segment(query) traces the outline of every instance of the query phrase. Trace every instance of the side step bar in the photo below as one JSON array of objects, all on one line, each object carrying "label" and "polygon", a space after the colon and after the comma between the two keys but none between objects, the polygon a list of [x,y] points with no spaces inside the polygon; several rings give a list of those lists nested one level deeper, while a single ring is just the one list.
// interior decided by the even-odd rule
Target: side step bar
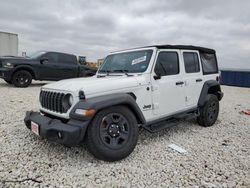
[{"label": "side step bar", "polygon": [[175,119],[170,119],[172,120],[159,121],[161,122],[156,123],[143,126],[143,128],[151,133],[159,132],[160,131],[166,128],[167,128],[177,125],[179,121]]},{"label": "side step bar", "polygon": [[160,131],[166,128],[167,128],[178,125],[178,124],[180,121],[181,120],[189,120],[197,117],[198,115],[199,117],[199,110],[194,110],[196,111],[193,111],[185,113],[175,115],[162,120],[160,120],[156,122],[149,123],[141,126],[143,127],[143,128],[151,133],[159,132]]}]

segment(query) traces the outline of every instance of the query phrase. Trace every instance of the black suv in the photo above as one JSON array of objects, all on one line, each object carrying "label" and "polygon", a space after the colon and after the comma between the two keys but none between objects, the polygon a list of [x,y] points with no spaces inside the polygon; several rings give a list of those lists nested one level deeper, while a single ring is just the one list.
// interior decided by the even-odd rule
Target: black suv
[{"label": "black suv", "polygon": [[55,52],[49,52],[41,51],[35,53],[31,56],[26,58],[20,57],[16,57],[10,56],[0,57],[0,78],[3,78],[8,84],[13,84],[17,87],[26,87],[30,85],[32,81],[32,79],[37,80],[57,81],[63,79],[74,78],[79,77],[83,77],[95,75],[97,69],[82,65],[77,63],[77,59],[75,55],[63,53]]}]

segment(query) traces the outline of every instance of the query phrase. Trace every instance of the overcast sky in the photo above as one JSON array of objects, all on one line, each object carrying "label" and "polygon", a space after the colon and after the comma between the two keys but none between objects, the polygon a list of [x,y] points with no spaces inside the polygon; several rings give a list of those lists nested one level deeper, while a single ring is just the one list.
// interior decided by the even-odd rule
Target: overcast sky
[{"label": "overcast sky", "polygon": [[220,67],[250,68],[250,0],[244,0],[147,0],[122,1],[106,0],[95,1],[75,0],[0,0],[0,31],[12,32],[19,34],[19,53],[25,50],[28,54],[38,50],[53,50],[73,53],[79,55],[86,55],[88,60],[93,61],[106,55],[111,51],[146,45],[159,44],[183,44],[198,45],[216,49]]}]

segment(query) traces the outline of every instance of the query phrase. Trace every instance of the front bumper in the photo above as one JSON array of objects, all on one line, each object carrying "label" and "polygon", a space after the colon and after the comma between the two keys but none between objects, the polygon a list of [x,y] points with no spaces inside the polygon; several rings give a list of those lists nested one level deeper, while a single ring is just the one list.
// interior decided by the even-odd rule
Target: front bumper
[{"label": "front bumper", "polygon": [[82,121],[70,119],[67,123],[63,123],[61,120],[48,117],[38,112],[28,111],[26,114],[24,121],[28,129],[31,129],[31,122],[33,122],[39,125],[39,136],[40,136],[49,140],[50,141],[55,142],[66,145],[67,146],[74,146],[78,144],[84,139],[85,133],[86,132],[89,121]]},{"label": "front bumper", "polygon": [[13,71],[12,69],[2,68],[0,68],[0,78],[4,79],[8,81],[11,81],[11,78]]}]

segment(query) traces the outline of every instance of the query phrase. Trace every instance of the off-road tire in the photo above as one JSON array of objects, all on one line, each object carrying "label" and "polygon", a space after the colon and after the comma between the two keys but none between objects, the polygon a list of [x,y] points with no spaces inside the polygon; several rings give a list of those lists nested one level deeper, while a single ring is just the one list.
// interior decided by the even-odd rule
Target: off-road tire
[{"label": "off-road tire", "polygon": [[12,78],[12,82],[16,87],[20,87],[23,88],[27,87],[31,84],[32,80],[32,76],[31,73],[25,70],[21,70],[16,72],[15,72]]},{"label": "off-road tire", "polygon": [[[138,139],[138,125],[136,119],[134,115],[127,107],[123,106],[115,106],[102,110],[96,114],[93,120],[89,126],[87,131],[86,142],[87,148],[92,155],[101,160],[108,161],[115,161],[120,160],[128,156],[134,149],[137,143]],[[112,145],[116,141],[111,141],[115,139],[109,135],[114,133],[110,133],[113,123],[115,126],[115,122],[116,114],[118,119],[119,114],[121,117],[119,118],[124,120],[116,124],[119,125],[118,131],[119,130],[121,135],[128,135],[122,137],[126,138],[125,141],[117,136],[116,138],[122,140],[118,140],[117,144],[121,145]],[[107,134],[105,131],[107,128]],[[112,123],[107,123],[111,121]],[[110,138],[110,143],[108,142]],[[116,148],[112,148],[115,146]]]},{"label": "off-road tire", "polygon": [[208,94],[206,97],[206,101],[204,106],[200,108],[200,114],[197,118],[197,121],[199,125],[206,127],[212,126],[216,121],[218,117],[219,111],[219,102],[218,97],[212,94]]}]

